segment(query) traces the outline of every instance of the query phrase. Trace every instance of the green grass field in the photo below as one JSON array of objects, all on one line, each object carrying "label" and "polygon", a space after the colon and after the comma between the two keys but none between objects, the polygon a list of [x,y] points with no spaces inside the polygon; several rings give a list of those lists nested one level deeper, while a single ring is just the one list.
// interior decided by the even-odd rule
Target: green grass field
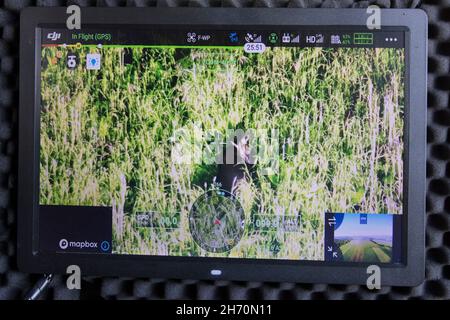
[{"label": "green grass field", "polygon": [[[40,172],[40,204],[112,206],[113,210],[113,252],[135,254],[244,257],[323,260],[323,223],[325,211],[340,212],[402,213],[403,171],[404,51],[399,49],[361,49],[283,48],[269,49],[263,54],[245,54],[242,49],[232,50],[208,49],[204,50],[132,48],[133,60],[131,65],[121,65],[122,48],[84,48],[72,50],[80,55],[82,63],[76,71],[65,68],[66,49],[43,48]],[[253,214],[302,216],[301,232],[261,231],[248,227],[240,243],[229,252],[217,254],[205,252],[195,244],[189,232],[188,217],[190,207],[197,197],[210,188],[217,168],[213,166],[195,164],[189,165],[174,164],[171,160],[172,136],[177,128],[193,129],[197,123],[205,130],[217,130],[223,133],[228,129],[278,129],[280,136],[278,160],[280,171],[264,176],[259,165],[256,169],[257,182],[251,179],[239,185],[237,194],[249,222]],[[135,228],[136,213],[156,210],[162,217],[180,213],[179,229]],[[89,52],[102,52],[102,67],[100,71],[86,71],[83,58]]]},{"label": "green grass field", "polygon": [[378,243],[374,241],[368,240],[352,240],[340,246],[344,261],[361,262],[374,262],[387,263],[391,261],[392,253],[392,245]]}]

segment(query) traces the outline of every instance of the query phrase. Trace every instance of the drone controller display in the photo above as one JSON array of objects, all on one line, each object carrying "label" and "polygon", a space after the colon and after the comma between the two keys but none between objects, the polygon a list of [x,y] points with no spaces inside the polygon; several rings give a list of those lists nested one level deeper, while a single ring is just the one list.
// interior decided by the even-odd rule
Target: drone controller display
[{"label": "drone controller display", "polygon": [[353,28],[279,29],[213,30],[169,28],[147,29],[130,27],[124,28],[70,30],[45,28],[41,30],[40,99],[39,249],[43,251],[127,255],[228,258],[392,264],[402,262],[402,245],[404,170],[405,61],[407,57],[404,31],[363,31]]}]

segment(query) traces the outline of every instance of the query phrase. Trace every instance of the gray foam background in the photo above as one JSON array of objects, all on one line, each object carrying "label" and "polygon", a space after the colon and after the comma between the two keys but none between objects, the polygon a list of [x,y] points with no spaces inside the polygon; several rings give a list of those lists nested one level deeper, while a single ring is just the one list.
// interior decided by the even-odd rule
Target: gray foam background
[{"label": "gray foam background", "polygon": [[362,286],[350,285],[301,284],[218,281],[112,278],[86,278],[81,291],[66,289],[64,276],[57,276],[41,299],[84,299],[93,298],[116,299],[450,299],[450,110],[449,100],[450,92],[450,0],[416,0],[373,0],[369,1],[339,0],[81,0],[75,1],[53,0],[0,0],[0,196],[0,299],[20,299],[39,277],[17,271],[16,256],[16,193],[15,184],[17,172],[17,130],[19,43],[19,14],[21,9],[27,6],[66,6],[72,4],[90,6],[187,7],[292,7],[307,8],[311,7],[358,8],[374,4],[384,8],[411,8],[420,7],[428,13],[429,17],[428,148],[427,175],[427,188],[426,279],[422,285],[413,288],[405,287],[384,287],[378,291],[371,291]]}]

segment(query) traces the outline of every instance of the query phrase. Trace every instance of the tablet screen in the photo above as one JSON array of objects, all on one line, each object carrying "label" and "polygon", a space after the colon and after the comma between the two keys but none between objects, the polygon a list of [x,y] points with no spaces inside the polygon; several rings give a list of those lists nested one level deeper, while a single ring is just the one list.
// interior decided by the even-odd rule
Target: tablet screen
[{"label": "tablet screen", "polygon": [[401,263],[402,245],[404,189],[406,49],[404,32],[399,30],[369,32],[365,29],[341,28],[250,30],[191,30],[168,28],[151,30],[139,28],[116,29],[112,28],[77,30],[41,28],[40,112],[39,247],[43,251],[161,256],[291,260],[298,261],[369,263]]}]

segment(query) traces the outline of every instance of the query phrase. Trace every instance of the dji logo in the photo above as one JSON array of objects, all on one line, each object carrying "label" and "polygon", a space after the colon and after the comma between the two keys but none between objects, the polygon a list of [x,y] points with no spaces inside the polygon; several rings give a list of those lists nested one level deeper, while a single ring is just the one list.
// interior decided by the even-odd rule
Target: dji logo
[{"label": "dji logo", "polygon": [[61,35],[61,33],[53,32],[51,34],[50,32],[47,36],[48,39],[52,41],[58,41],[56,40],[60,39]]}]

